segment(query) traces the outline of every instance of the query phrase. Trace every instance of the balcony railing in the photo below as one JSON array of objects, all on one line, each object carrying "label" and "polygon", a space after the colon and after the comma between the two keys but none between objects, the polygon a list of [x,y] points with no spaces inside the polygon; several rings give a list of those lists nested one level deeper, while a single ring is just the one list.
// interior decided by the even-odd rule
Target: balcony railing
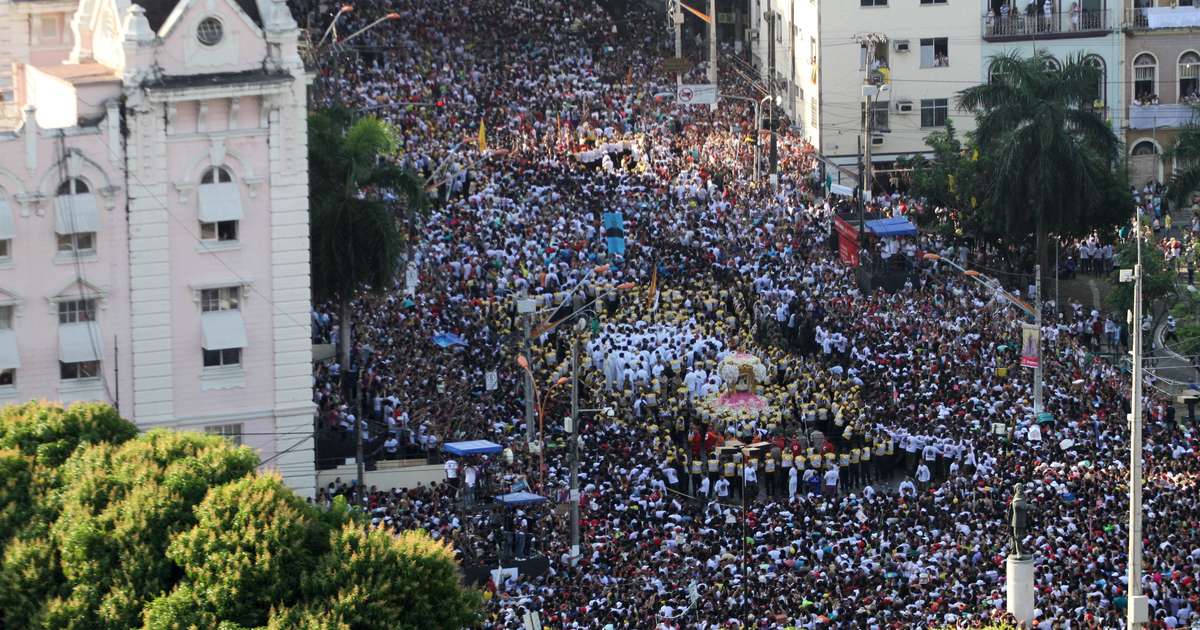
[{"label": "balcony railing", "polygon": [[1149,30],[1167,28],[1200,28],[1200,7],[1177,6],[1179,7],[1161,7],[1127,8],[1125,12],[1124,28],[1135,30]]},{"label": "balcony railing", "polygon": [[983,39],[990,41],[1001,41],[1043,38],[1091,37],[1110,31],[1111,27],[1106,10],[1093,10],[1061,13],[1046,15],[1040,12],[1034,15],[1012,14],[1005,16],[989,15],[982,17]]}]

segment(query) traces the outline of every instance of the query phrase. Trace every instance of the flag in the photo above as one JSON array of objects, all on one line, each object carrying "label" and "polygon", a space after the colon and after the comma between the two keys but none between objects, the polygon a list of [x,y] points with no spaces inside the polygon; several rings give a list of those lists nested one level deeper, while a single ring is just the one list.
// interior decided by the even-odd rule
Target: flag
[{"label": "flag", "polygon": [[484,121],[481,118],[478,134],[478,150],[482,153],[487,151],[487,144],[486,129]]},{"label": "flag", "polygon": [[652,273],[652,277],[648,286],[646,308],[651,309],[657,306],[657,301],[658,293],[657,289],[658,275],[658,264],[655,262]]},{"label": "flag", "polygon": [[892,387],[892,399],[893,403],[898,403],[899,399],[899,395],[897,387],[894,381]]}]

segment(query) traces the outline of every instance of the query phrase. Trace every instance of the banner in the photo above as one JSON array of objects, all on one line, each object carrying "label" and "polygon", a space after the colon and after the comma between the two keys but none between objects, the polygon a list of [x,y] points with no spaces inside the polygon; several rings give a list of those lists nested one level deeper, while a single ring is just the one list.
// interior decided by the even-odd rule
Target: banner
[{"label": "banner", "polygon": [[677,103],[681,105],[711,105],[716,103],[717,97],[717,86],[712,84],[684,84],[679,87],[677,93]]},{"label": "banner", "polygon": [[839,253],[841,261],[850,266],[855,267],[859,266],[859,241],[857,228],[838,215],[834,217],[834,227],[838,237]]},{"label": "banner", "polygon": [[607,212],[602,215],[607,245],[607,251],[611,254],[624,255],[625,251],[624,225],[623,214],[618,212]]},{"label": "banner", "polygon": [[1040,329],[1034,324],[1022,323],[1022,344],[1021,365],[1025,367],[1038,368],[1040,359],[1039,353],[1040,335]]}]

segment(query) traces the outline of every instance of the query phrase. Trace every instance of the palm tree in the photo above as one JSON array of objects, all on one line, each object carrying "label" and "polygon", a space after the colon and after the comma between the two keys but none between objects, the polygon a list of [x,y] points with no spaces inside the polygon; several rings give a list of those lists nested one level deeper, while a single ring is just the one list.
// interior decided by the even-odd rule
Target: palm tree
[{"label": "palm tree", "polygon": [[1200,105],[1195,105],[1192,120],[1181,131],[1169,155],[1175,158],[1177,163],[1181,168],[1172,175],[1168,182],[1167,196],[1172,209],[1180,209],[1186,206],[1191,193],[1200,189]]},{"label": "palm tree", "polygon": [[339,304],[340,322],[339,337],[342,365],[348,367],[350,355],[350,303],[359,290],[385,291],[392,287],[401,254],[401,237],[397,222],[398,210],[408,217],[424,208],[427,199],[423,193],[423,182],[414,172],[402,170],[387,160],[397,149],[396,133],[388,124],[374,117],[353,118],[345,109],[318,111],[310,116],[309,129],[311,256],[313,291],[318,300],[335,300]]},{"label": "palm tree", "polygon": [[1109,125],[1092,106],[1101,71],[1076,55],[1060,66],[1046,51],[1038,51],[1026,58],[1014,53],[992,57],[990,82],[966,89],[958,94],[958,106],[975,114],[977,125],[975,136],[980,151],[989,158],[992,173],[981,173],[983,205],[991,210],[990,227],[1015,242],[1025,241],[1030,233],[1035,235],[1037,261],[1046,267],[1048,233],[1077,234],[1119,219],[1131,207],[1121,200],[1129,194],[1118,169],[1119,142]]}]

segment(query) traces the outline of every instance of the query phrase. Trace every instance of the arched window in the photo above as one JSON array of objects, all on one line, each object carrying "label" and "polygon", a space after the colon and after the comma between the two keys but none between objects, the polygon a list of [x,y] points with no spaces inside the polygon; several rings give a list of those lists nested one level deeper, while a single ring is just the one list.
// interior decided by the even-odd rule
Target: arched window
[{"label": "arched window", "polygon": [[1139,156],[1154,155],[1158,153],[1158,148],[1154,143],[1148,140],[1142,140],[1134,145],[1131,154],[1134,156]]},{"label": "arched window", "polygon": [[1186,51],[1179,58],[1178,62],[1179,102],[1183,102],[1200,98],[1200,53],[1193,51]]},{"label": "arched window", "polygon": [[239,240],[239,223],[243,216],[240,188],[233,182],[232,174],[224,167],[214,166],[204,171],[199,189],[199,199],[198,214],[200,239],[207,242],[233,244]]},{"label": "arched window", "polygon": [[1156,94],[1156,80],[1157,62],[1154,56],[1149,53],[1141,53],[1135,57],[1133,67],[1134,77],[1134,98],[1138,101],[1144,101],[1146,105]]},{"label": "arched window", "polygon": [[201,182],[203,184],[230,183],[233,181],[230,172],[226,169],[222,167],[212,167],[207,169],[202,177]]},{"label": "arched window", "polygon": [[62,195],[85,194],[91,191],[86,182],[78,178],[71,178],[62,182],[56,191],[56,195]]},{"label": "arched window", "polygon": [[96,234],[99,229],[99,213],[95,198],[86,182],[79,178],[69,178],[61,183],[56,190],[55,209],[55,230],[57,241],[57,251],[62,255],[94,254],[96,249]]},{"label": "arched window", "polygon": [[1106,94],[1106,78],[1105,65],[1103,59],[1098,56],[1093,55],[1085,58],[1084,63],[1095,68],[1099,71],[1099,76],[1088,104],[1102,109],[1107,101]]}]

